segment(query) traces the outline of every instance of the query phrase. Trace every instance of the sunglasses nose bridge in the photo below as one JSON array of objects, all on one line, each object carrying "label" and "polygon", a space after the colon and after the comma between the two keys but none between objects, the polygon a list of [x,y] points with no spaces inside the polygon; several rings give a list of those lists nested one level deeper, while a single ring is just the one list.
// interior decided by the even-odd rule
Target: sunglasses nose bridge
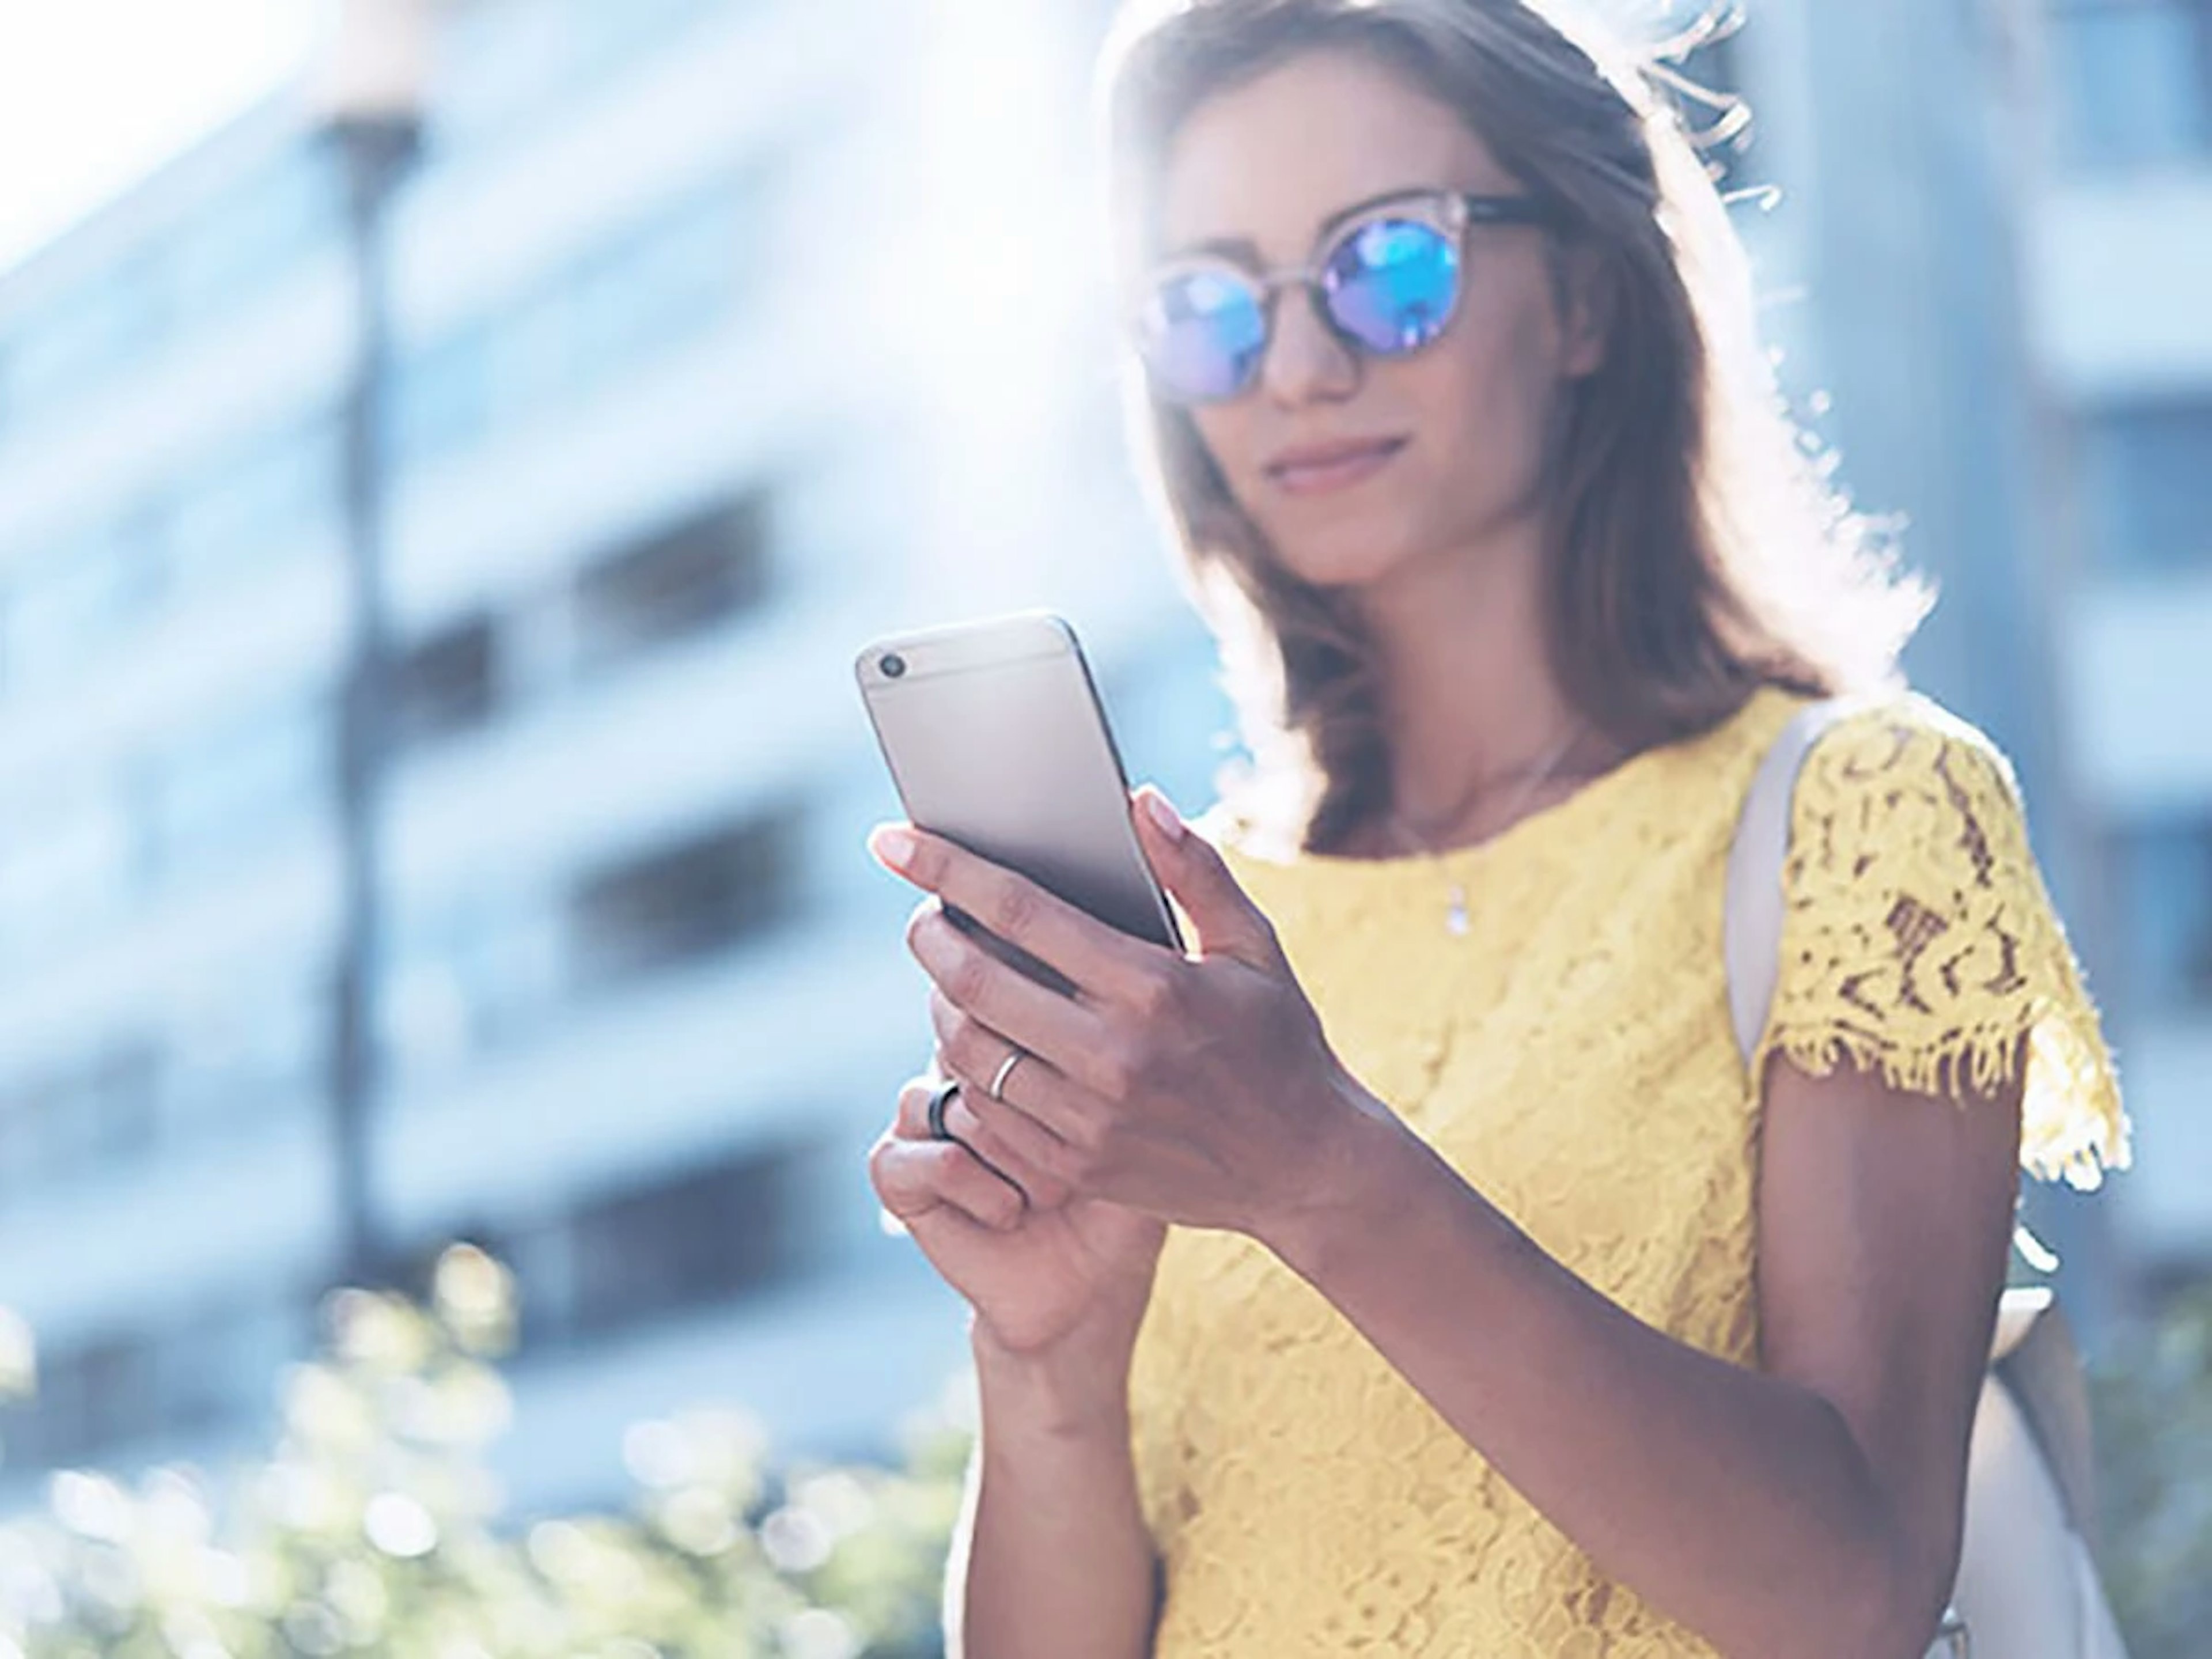
[{"label": "sunglasses nose bridge", "polygon": [[[1341,383],[1357,381],[1362,354],[1359,347],[1331,310],[1324,270],[1316,265],[1273,272],[1259,280],[1266,313],[1266,343],[1253,376],[1260,384],[1272,383],[1285,395],[1299,399]],[[1283,299],[1286,290],[1301,290],[1307,316],[1296,328],[1286,328]]]},{"label": "sunglasses nose bridge", "polygon": [[1329,314],[1325,271],[1318,265],[1285,269],[1259,276],[1255,279],[1271,335],[1278,321],[1281,299],[1286,290],[1304,290],[1324,325],[1334,325]]}]

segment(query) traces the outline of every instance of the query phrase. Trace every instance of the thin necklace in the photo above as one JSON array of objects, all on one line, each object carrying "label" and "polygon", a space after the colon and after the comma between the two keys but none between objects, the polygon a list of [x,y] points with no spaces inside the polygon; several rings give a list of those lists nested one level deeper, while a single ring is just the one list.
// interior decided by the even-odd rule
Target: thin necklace
[{"label": "thin necklace", "polygon": [[[1571,726],[1565,738],[1555,747],[1513,799],[1512,809],[1493,836],[1513,825],[1535,790],[1549,779],[1583,732],[1587,722],[1578,720]],[[1465,935],[1469,926],[1467,891],[1464,881],[1455,875],[1450,878],[1445,921],[1448,930],[1455,935]],[[1441,861],[1442,853],[1431,842],[1415,834],[1394,805],[1386,815],[1386,824],[1399,839],[1434,862]],[[1447,822],[1456,822],[1485,786],[1480,786],[1463,799]]]}]

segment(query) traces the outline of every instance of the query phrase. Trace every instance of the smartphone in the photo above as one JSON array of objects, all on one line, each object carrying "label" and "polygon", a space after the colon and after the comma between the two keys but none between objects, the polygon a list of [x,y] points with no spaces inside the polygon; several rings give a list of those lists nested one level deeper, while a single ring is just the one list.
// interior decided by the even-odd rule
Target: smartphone
[{"label": "smartphone", "polygon": [[[1171,907],[1147,864],[1131,821],[1127,779],[1088,663],[1071,624],[1048,611],[1029,611],[878,640],[859,653],[854,667],[864,703],[909,821],[1022,875],[1094,917],[1139,939],[1181,951],[1183,941]],[[1061,975],[948,903],[946,915],[1004,960],[1066,994],[1074,988]]]}]

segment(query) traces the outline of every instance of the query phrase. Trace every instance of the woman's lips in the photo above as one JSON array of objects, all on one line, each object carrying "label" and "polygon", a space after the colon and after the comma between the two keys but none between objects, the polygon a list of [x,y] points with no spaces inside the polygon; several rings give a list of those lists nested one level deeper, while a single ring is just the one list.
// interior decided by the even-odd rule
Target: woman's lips
[{"label": "woman's lips", "polygon": [[1262,470],[1286,494],[1300,495],[1321,495],[1350,488],[1378,472],[1407,442],[1402,437],[1315,445],[1288,451],[1267,463]]}]

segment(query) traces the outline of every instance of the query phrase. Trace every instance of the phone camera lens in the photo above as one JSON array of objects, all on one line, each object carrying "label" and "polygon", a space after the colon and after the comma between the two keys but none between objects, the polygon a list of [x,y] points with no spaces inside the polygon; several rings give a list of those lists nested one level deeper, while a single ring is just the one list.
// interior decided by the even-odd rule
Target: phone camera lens
[{"label": "phone camera lens", "polygon": [[905,673],[907,665],[903,657],[896,653],[887,653],[880,659],[879,667],[886,678],[895,678],[902,677]]}]

